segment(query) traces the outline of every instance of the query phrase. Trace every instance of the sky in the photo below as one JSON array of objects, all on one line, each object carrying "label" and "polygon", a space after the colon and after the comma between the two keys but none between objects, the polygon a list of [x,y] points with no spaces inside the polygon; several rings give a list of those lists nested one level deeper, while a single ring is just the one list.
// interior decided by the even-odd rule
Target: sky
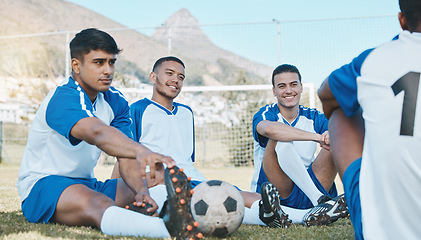
[{"label": "sky", "polygon": [[[359,17],[397,16],[399,9],[398,0],[316,0],[240,0],[157,0],[66,0],[92,10],[130,28],[135,28],[139,31],[149,36],[155,31],[155,27],[161,26],[170,16],[180,9],[185,8],[198,20],[201,25],[248,23],[270,22],[274,19],[283,22],[312,20],[339,19]],[[214,44],[239,55],[273,67],[278,65],[280,57],[272,56],[272,58],[254,53],[250,50],[254,47],[231,42],[224,42],[222,35],[232,34],[236,33],[212,31],[212,28],[203,29]],[[339,64],[345,64],[347,60],[351,60],[355,54],[375,45],[388,41],[399,29],[398,22],[396,17],[396,25],[390,27],[392,32],[368,43],[363,43],[359,46],[352,43],[355,51],[346,51],[335,61]],[[311,63],[315,59],[302,60],[288,59],[299,64],[303,77],[308,73],[308,81],[320,85],[324,75],[331,71],[333,67],[326,67],[326,69],[311,69]],[[258,34],[248,34],[247,38],[256,38],[255,42],[259,42]],[[370,29],[362,30],[362,34],[370,34]],[[317,30],[310,33],[317,39]],[[282,49],[284,56],[289,53]],[[294,42],[293,37],[288,37],[290,41]],[[344,42],[344,46],[351,45]],[[254,41],[246,41],[252,43]]]},{"label": "sky", "polygon": [[86,0],[67,0],[92,10],[110,18],[128,27],[148,27],[161,25],[169,17],[175,12],[182,8],[188,9],[192,14],[202,24],[213,24],[230,23],[271,21],[275,19],[283,21],[336,18],[371,16],[396,15],[399,11],[398,0],[318,0],[245,0],[180,0],[176,1],[170,0]]}]

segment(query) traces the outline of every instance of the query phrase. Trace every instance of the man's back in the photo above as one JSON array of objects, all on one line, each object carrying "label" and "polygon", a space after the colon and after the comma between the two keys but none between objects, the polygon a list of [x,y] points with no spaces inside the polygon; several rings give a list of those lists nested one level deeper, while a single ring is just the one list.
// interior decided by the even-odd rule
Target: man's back
[{"label": "man's back", "polygon": [[[357,83],[358,101],[344,108],[344,100],[349,99],[349,95],[342,97],[338,86],[331,86],[332,91],[346,113],[351,114],[360,105],[363,111],[365,126],[364,152],[361,166],[360,185],[363,232],[365,238],[390,239],[404,238],[413,239],[419,238],[421,231],[415,224],[419,221],[419,215],[421,211],[421,167],[419,159],[419,152],[421,148],[421,127],[415,123],[420,122],[421,100],[418,96],[421,67],[421,34],[405,31],[400,35],[398,40],[393,41],[360,56],[360,60],[353,60],[356,64],[355,69],[360,69],[361,76],[357,78]],[[382,233],[386,236],[378,235]]]}]

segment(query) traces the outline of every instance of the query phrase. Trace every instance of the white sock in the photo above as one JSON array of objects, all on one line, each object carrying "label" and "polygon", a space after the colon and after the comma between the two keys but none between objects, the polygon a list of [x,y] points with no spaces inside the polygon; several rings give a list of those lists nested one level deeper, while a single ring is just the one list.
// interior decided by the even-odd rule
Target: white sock
[{"label": "white sock", "polygon": [[277,156],[279,165],[282,169],[289,177],[309,198],[315,207],[318,203],[317,200],[323,195],[317,188],[312,180],[309,175],[306,168],[303,163],[301,158],[297,152],[292,142],[277,142],[275,149]]},{"label": "white sock", "polygon": [[259,199],[252,204],[251,208],[245,207],[244,216],[242,223],[245,224],[261,225],[266,226],[266,224],[261,221],[259,217]]},{"label": "white sock", "polygon": [[101,231],[107,235],[118,236],[137,236],[141,237],[162,238],[169,238],[170,236],[162,219],[157,217],[153,217],[142,214],[129,210],[115,206],[110,206],[112,207],[107,208],[103,215],[101,222]]},{"label": "white sock", "polygon": [[292,223],[299,224],[304,224],[303,219],[304,215],[312,208],[308,209],[299,209],[293,208],[286,206],[281,206],[282,210],[287,214],[289,219],[292,220]]},{"label": "white sock", "polygon": [[160,213],[162,209],[164,203],[167,199],[167,195],[166,186],[164,185],[158,185],[151,188],[149,188],[149,193],[152,199],[157,203],[158,207],[158,208],[157,212]]}]

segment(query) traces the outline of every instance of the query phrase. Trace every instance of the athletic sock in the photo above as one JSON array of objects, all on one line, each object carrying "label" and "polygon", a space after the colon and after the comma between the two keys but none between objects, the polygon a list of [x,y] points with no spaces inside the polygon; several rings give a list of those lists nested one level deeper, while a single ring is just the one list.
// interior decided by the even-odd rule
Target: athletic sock
[{"label": "athletic sock", "polygon": [[317,188],[308,173],[306,168],[303,163],[301,158],[297,152],[292,142],[277,142],[275,149],[278,160],[279,165],[281,168],[289,177],[309,198],[315,207],[318,203],[317,200],[323,195]]},{"label": "athletic sock", "polygon": [[282,210],[287,214],[289,219],[292,220],[292,223],[297,224],[304,224],[303,219],[304,215],[312,208],[308,209],[298,209],[285,206],[281,206]]},{"label": "athletic sock", "polygon": [[158,205],[158,209],[157,212],[160,213],[162,209],[164,203],[167,199],[167,193],[166,186],[161,184],[159,185],[157,185],[151,188],[149,188],[149,193],[151,197],[156,203]]},{"label": "athletic sock", "polygon": [[145,215],[129,210],[115,206],[110,206],[112,207],[107,208],[103,215],[101,222],[101,231],[107,235],[118,236],[135,236],[157,238],[169,238],[170,236],[162,219],[157,217],[153,217]]},{"label": "athletic sock", "polygon": [[261,225],[266,226],[266,224],[261,221],[259,217],[259,199],[252,204],[251,208],[245,207],[244,216],[242,223],[245,224]]}]

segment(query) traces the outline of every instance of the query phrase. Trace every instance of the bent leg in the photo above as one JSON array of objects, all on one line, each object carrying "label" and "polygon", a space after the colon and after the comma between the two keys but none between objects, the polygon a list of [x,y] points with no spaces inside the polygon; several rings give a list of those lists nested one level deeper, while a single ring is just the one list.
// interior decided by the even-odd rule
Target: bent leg
[{"label": "bent leg", "polygon": [[277,187],[282,198],[288,197],[291,193],[294,186],[294,183],[284,171],[283,171],[278,162],[278,157],[276,151],[275,153],[275,148],[278,142],[270,139],[269,139],[264,153],[262,166],[265,173],[269,182],[270,182]]},{"label": "bent leg", "polygon": [[333,112],[329,120],[329,133],[331,145],[331,150],[334,164],[341,178],[342,178],[345,171],[352,162],[362,157],[363,146],[364,140],[364,123],[362,117],[361,112],[350,118],[346,116],[342,109],[337,109],[333,111]]},{"label": "bent leg", "polygon": [[93,190],[81,184],[76,184],[68,187],[63,191],[57,203],[56,209],[53,217],[53,221],[59,223],[72,226],[94,226],[100,228],[102,216],[107,208],[115,205],[114,201],[110,198],[103,194]]},{"label": "bent leg", "polygon": [[[270,158],[264,158],[264,165],[267,159],[270,165],[264,166],[265,173],[267,169],[271,174],[266,173],[269,181],[278,189],[280,196],[284,199],[288,197],[292,192],[295,184],[301,189],[314,205],[318,205],[317,201],[323,194],[318,189],[309,175],[308,172],[294,146],[291,142],[276,142],[274,158],[272,155],[272,148],[268,154]],[[272,143],[268,142],[268,147],[272,147]],[[267,148],[264,154],[266,155]]]},{"label": "bent leg", "polygon": [[329,121],[329,131],[331,142],[331,146],[334,164],[344,184],[345,196],[349,210],[351,220],[355,231],[356,239],[362,239],[361,204],[359,194],[359,174],[361,166],[361,160],[363,148],[364,136],[364,122],[362,118],[361,112],[352,117],[348,118],[344,113],[342,109],[335,109],[332,114]]},{"label": "bent leg", "polygon": [[322,185],[327,192],[329,192],[334,182],[337,173],[333,160],[331,152],[323,148],[322,148],[314,161],[312,165],[312,169],[317,179]]}]

